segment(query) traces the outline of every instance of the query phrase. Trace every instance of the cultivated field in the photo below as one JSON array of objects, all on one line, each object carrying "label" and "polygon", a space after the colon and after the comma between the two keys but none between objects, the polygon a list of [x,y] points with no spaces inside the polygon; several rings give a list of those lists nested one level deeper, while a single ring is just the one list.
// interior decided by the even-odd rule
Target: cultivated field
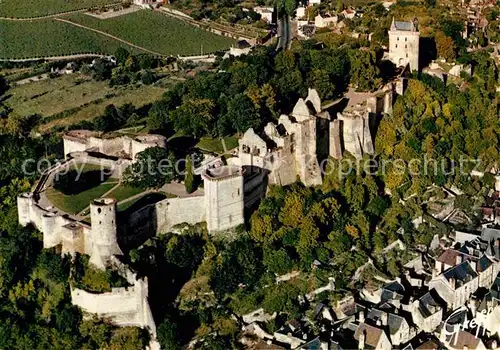
[{"label": "cultivated field", "polygon": [[41,131],[46,131],[58,126],[70,125],[83,120],[90,120],[102,114],[107,105],[113,104],[117,107],[130,102],[137,107],[150,103],[160,98],[165,89],[160,87],[139,85],[140,86],[111,87],[106,83],[83,78],[78,74],[62,76],[54,79],[48,79],[11,88],[5,103],[12,108],[14,115],[23,116],[38,114],[43,117],[50,117],[66,111],[71,110],[59,118],[45,122],[40,126]]},{"label": "cultivated field", "polygon": [[65,0],[25,0],[21,1],[15,0],[2,0],[0,7],[0,17],[9,17],[24,18],[45,16],[58,13],[100,6],[112,3],[121,2],[114,0],[75,0],[71,1]]},{"label": "cultivated field", "polygon": [[102,20],[80,13],[65,16],[63,17],[77,23],[105,32],[137,45],[156,52],[167,55],[199,55],[202,48],[204,53],[209,53],[228,48],[235,40],[217,35],[187,24],[179,20],[151,11],[144,10],[118,17]]},{"label": "cultivated field", "polygon": [[[115,40],[93,32],[51,19],[46,20],[28,21],[16,21],[0,20],[0,31],[1,35],[0,54],[0,58],[5,59],[11,58],[13,59],[38,57],[43,56],[54,56],[81,53],[83,52],[114,53],[118,47],[122,46],[130,51],[134,52],[137,51]],[[0,3],[0,8],[4,5]]]}]

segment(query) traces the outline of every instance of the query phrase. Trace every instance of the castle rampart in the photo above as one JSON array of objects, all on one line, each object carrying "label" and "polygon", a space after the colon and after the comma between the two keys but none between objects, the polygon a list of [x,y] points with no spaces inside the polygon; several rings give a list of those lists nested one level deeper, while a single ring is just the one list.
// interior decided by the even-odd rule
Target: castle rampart
[{"label": "castle rampart", "polygon": [[110,265],[133,286],[118,288],[112,288],[112,292],[100,293],[91,293],[81,289],[75,288],[71,290],[71,297],[73,305],[80,307],[83,311],[107,319],[112,323],[118,326],[136,326],[148,329],[151,335],[150,349],[159,349],[160,347],[156,339],[156,327],[148,302],[148,283],[147,278],[140,279],[114,256],[110,258]]},{"label": "castle rampart", "polygon": [[64,155],[68,155],[74,152],[92,151],[123,158],[134,159],[137,154],[151,147],[166,147],[166,138],[161,135],[141,135],[134,138],[127,136],[123,136],[111,138],[102,138],[99,133],[93,132],[86,130],[74,130],[67,133],[63,136]]}]

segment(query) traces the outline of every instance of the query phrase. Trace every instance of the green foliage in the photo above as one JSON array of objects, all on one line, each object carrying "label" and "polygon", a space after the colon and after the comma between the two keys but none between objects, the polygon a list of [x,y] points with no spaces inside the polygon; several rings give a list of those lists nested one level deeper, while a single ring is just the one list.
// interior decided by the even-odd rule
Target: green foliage
[{"label": "green foliage", "polygon": [[136,155],[136,161],[124,171],[123,179],[126,184],[136,187],[145,188],[159,188],[165,184],[173,180],[176,175],[176,160],[174,154],[161,147],[152,147],[141,152]]},{"label": "green foliage", "polygon": [[103,292],[111,292],[111,288],[124,287],[129,286],[128,282],[115,271],[107,269],[108,270],[100,270],[89,263],[89,257],[84,255],[77,255],[75,260],[73,273],[72,277],[76,287],[92,292],[100,293]]},{"label": "green foliage", "polygon": [[157,337],[160,344],[164,349],[170,349],[175,350],[181,348],[179,340],[177,324],[172,320],[167,317],[163,321],[157,328]]},{"label": "green foliage", "polygon": [[376,57],[373,51],[361,49],[361,50],[350,51],[351,77],[351,81],[359,91],[372,91],[378,88],[382,82],[379,76],[380,72],[377,66]]},{"label": "green foliage", "polygon": [[186,162],[185,174],[184,183],[186,190],[187,193],[191,193],[195,190],[194,185],[194,180],[193,169],[192,158],[188,155]]},{"label": "green foliage", "polygon": [[126,61],[130,56],[130,52],[122,47],[121,47],[116,50],[114,55],[118,64],[124,64]]}]

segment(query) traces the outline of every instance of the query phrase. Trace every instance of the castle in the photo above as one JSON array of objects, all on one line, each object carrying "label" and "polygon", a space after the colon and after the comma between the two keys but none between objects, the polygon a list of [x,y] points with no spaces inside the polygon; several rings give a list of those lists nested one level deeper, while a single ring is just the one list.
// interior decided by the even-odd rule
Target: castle
[{"label": "castle", "polygon": [[[119,271],[133,287],[115,288],[109,293],[96,294],[73,288],[71,292],[73,304],[81,307],[86,312],[108,318],[116,325],[134,325],[148,328],[152,336],[151,349],[158,348],[155,326],[148,303],[147,280],[140,279],[117,259],[122,253],[123,236],[147,238],[169,231],[178,232],[187,224],[192,225],[205,222],[210,234],[233,229],[245,221],[244,208],[252,206],[264,196],[268,183],[286,185],[300,180],[307,186],[321,185],[322,181],[320,159],[330,157],[340,159],[345,150],[357,158],[374,153],[371,126],[375,115],[392,112],[393,95],[403,93],[405,81],[399,80],[372,94],[354,94],[351,102],[336,112],[323,109],[317,90],[309,89],[307,98],[298,100],[290,115],[281,115],[276,123],[268,122],[260,136],[251,128],[241,137],[235,156],[227,159],[227,166],[219,158],[204,165],[201,170],[194,169],[203,179],[203,190],[190,195],[168,198],[145,206],[118,220],[117,201],[113,198],[96,198],[90,204],[90,223],[84,218],[63,212],[52,205],[45,195],[45,191],[52,185],[57,174],[79,163],[94,164],[110,169],[116,178],[120,178],[124,170],[135,161],[137,154],[150,147],[167,147],[166,139],[160,135],[102,137],[97,133],[84,130],[70,131],[63,136],[65,160],[44,172],[31,193],[20,194],[17,199],[19,221],[22,226],[32,224],[43,233],[43,248],[58,247],[62,254],[86,254],[90,256],[90,263],[100,269],[112,268]],[[331,104],[335,111],[342,101]]]},{"label": "castle", "polygon": [[390,61],[394,63],[397,67],[409,65],[411,71],[419,71],[419,43],[420,35],[416,21],[408,22],[396,21],[393,19],[389,32],[389,50],[388,57]]}]

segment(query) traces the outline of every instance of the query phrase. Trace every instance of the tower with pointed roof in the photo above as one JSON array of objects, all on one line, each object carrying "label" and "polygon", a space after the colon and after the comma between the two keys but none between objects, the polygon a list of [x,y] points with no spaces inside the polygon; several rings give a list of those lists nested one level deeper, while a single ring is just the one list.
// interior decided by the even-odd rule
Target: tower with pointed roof
[{"label": "tower with pointed roof", "polygon": [[389,32],[389,60],[393,62],[397,67],[409,65],[411,71],[419,71],[419,42],[420,34],[418,30],[418,26],[415,19],[413,22],[397,21],[393,18]]}]

